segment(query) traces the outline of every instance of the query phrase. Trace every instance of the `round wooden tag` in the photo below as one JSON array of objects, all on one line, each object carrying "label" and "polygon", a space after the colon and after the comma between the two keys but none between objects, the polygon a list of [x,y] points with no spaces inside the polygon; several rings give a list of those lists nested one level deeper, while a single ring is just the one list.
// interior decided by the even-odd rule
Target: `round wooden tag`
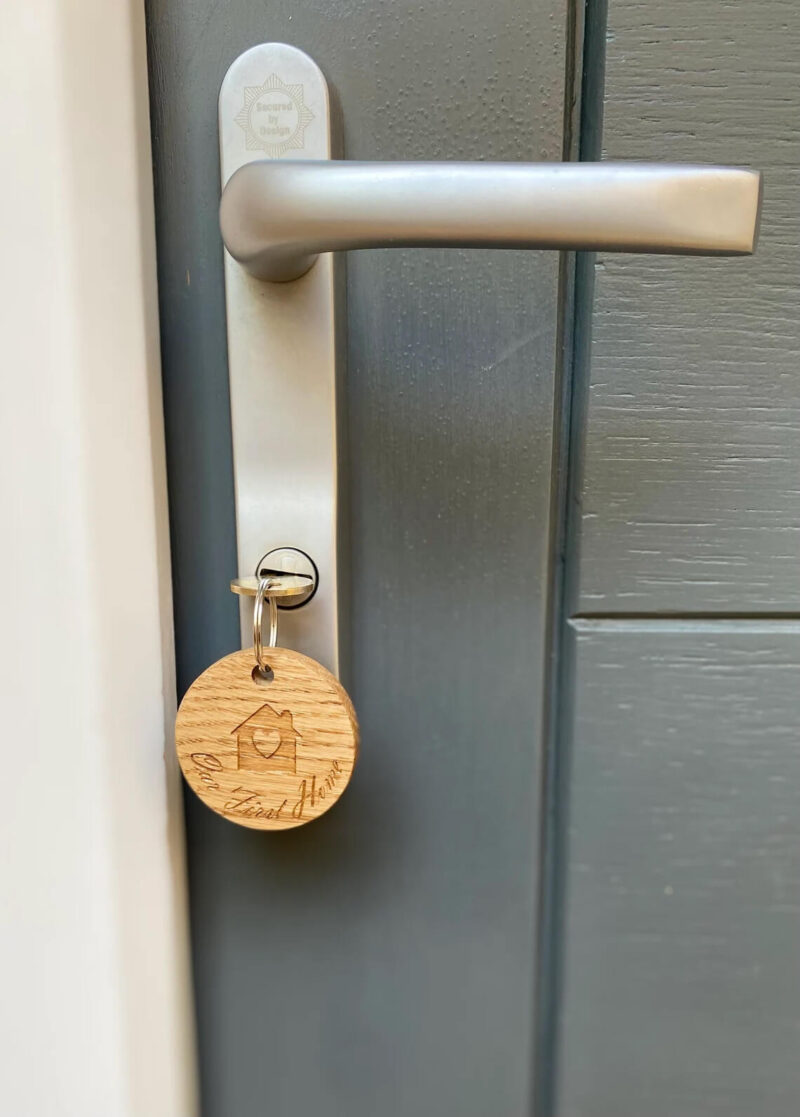
[{"label": "round wooden tag", "polygon": [[352,774],[358,750],[359,730],[353,705],[341,684],[317,662],[295,651],[278,647],[264,650],[273,676],[269,683],[254,676],[253,650],[233,653],[212,665],[189,688],[179,708],[176,724],[176,745],[181,768],[192,789],[206,805],[229,820],[255,829],[276,830],[299,826],[320,816],[339,799]]}]

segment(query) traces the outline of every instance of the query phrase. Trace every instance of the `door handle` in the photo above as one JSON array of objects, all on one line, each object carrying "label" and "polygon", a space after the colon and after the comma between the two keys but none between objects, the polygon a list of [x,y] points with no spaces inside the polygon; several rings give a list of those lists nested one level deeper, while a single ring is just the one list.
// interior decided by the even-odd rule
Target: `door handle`
[{"label": "door handle", "polygon": [[753,252],[757,232],[762,175],[753,170],[726,167],[621,163],[405,163],[261,160],[245,165],[233,174],[223,191],[220,209],[221,230],[227,250],[249,273],[264,280],[285,281],[301,277],[313,264],[318,254],[328,251],[382,247],[438,246],[557,249],[712,255],[744,255]]},{"label": "door handle", "polygon": [[[222,83],[218,104],[222,193],[220,217],[225,248],[225,278],[239,577],[253,576],[267,552],[291,555],[296,547],[316,563],[317,590],[307,603],[282,615],[282,640],[338,673],[340,658],[339,589],[343,549],[337,526],[338,477],[337,370],[341,349],[336,251],[381,246],[461,246],[580,249],[721,255],[753,252],[759,215],[760,175],[748,169],[637,164],[377,163],[331,161],[329,94],[325,78],[311,58],[290,45],[269,42],[247,50],[233,62]],[[242,640],[249,643],[252,615],[242,612]]]}]

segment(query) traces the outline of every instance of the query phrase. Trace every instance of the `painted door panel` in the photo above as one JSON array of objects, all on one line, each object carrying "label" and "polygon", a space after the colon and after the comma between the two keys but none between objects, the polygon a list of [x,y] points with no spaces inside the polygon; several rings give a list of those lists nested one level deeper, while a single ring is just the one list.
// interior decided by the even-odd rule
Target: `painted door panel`
[{"label": "painted door panel", "polygon": [[739,268],[718,260],[602,256],[595,260],[591,325],[575,375],[567,587],[559,752],[562,796],[559,886],[565,894],[558,1111],[564,1117],[783,1115],[799,1109],[800,1086],[795,1055],[800,1027],[798,810],[800,533],[800,316],[798,310],[800,219],[800,90],[796,79],[800,18],[797,6],[777,0],[758,6],[673,0],[657,8],[631,0],[610,0],[606,21],[605,94],[592,105],[593,118],[603,117],[601,153],[608,158],[727,160],[760,166],[766,176],[759,251]]},{"label": "painted door panel", "polygon": [[574,603],[577,612],[780,612],[800,609],[797,562],[800,551],[800,318],[797,293],[800,282],[800,119],[796,60],[800,46],[800,17],[792,0],[770,0],[757,6],[673,0],[657,8],[634,0],[612,0],[609,5],[602,157],[738,163],[760,167],[765,177],[765,201],[757,253],[747,261],[604,255],[597,258],[590,377],[585,387],[579,517],[574,538],[582,556]]},{"label": "painted door panel", "polygon": [[[202,1089],[207,1114],[331,1112],[345,1114],[525,1114],[531,1105],[539,848],[554,412],[558,389],[559,256],[555,253],[392,251],[352,254],[348,260],[346,405],[349,448],[350,611],[344,619],[352,644],[351,688],[362,726],[362,751],[353,784],[337,808],[313,826],[274,837],[238,830],[190,799],[186,801]],[[149,5],[167,423],[169,446],[180,687],[237,642],[236,604],[226,589],[234,561],[220,237],[217,228],[216,96],[227,66],[246,46],[272,39],[294,43],[314,56],[335,92],[347,158],[558,160],[562,154],[568,19],[563,0],[451,5],[237,2],[222,5],[154,0]]]},{"label": "painted door panel", "polygon": [[332,87],[346,158],[544,160],[604,157],[750,164],[767,172],[760,252],[751,260],[414,250],[349,254],[343,429],[349,444],[343,527],[350,539],[346,627],[351,643],[350,685],[363,727],[363,751],[352,787],[334,811],[310,827],[271,837],[237,829],[186,798],[195,977],[205,1117],[245,1113],[487,1117],[625,1117],[795,1112],[800,1096],[793,1040],[800,1024],[798,832],[798,484],[798,94],[793,65],[800,39],[795,5],[668,2],[546,0],[416,4],[337,0],[147,0],[179,688],[239,642],[238,610],[226,587],[236,568],[222,274],[216,96],[228,64],[251,44],[272,39],[297,44],[318,62]]},{"label": "painted door panel", "polygon": [[574,622],[571,654],[575,657],[563,1022],[560,1113],[586,1117],[671,1117],[675,1114],[782,1117],[796,1110],[800,1091],[800,1069],[796,1057],[800,1018],[800,765],[797,692],[800,675],[800,623],[701,621],[683,624],[612,620]]}]

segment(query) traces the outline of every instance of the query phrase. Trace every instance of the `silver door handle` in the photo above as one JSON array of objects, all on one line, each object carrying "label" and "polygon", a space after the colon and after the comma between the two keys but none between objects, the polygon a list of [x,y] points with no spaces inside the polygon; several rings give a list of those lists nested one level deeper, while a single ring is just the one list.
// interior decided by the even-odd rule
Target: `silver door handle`
[{"label": "silver door handle", "polygon": [[557,249],[712,255],[747,255],[755,249],[762,179],[759,172],[731,167],[621,163],[405,163],[261,160],[244,165],[231,176],[221,196],[220,219],[223,238],[229,252],[249,273],[264,280],[287,281],[303,276],[321,252],[379,247],[430,246]]},{"label": "silver door handle", "polygon": [[[338,388],[346,320],[340,300],[343,290],[332,257],[336,250],[385,246],[467,246],[725,254],[753,252],[759,210],[760,174],[734,168],[623,163],[376,163],[331,161],[330,96],[324,76],[311,58],[288,43],[265,43],[253,46],[232,62],[219,91],[219,129],[225,276],[239,576],[253,576],[264,554],[292,545],[312,558],[318,572],[318,589],[304,606],[285,612],[281,640],[338,670],[340,635],[338,589],[345,554],[338,535]],[[243,639],[252,631],[252,612],[243,616]],[[414,349],[407,362],[424,363],[424,355]]]}]

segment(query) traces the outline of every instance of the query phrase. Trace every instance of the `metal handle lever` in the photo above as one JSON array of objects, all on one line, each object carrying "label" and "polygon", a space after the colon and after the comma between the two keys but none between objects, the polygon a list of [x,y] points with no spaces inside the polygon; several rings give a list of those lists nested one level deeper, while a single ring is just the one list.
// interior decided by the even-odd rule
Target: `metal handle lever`
[{"label": "metal handle lever", "polygon": [[[729,254],[746,254],[753,251],[759,210],[760,175],[748,170],[715,167],[601,163],[368,163],[331,161],[330,96],[324,76],[310,57],[288,44],[269,43],[252,46],[231,63],[219,93],[219,126],[226,297],[239,574],[262,573],[265,555],[291,545],[312,558],[318,587],[303,606],[284,611],[281,640],[337,670],[341,632],[338,599],[344,552],[338,533],[338,357],[346,348],[332,251],[377,246],[471,246]],[[409,376],[425,357],[415,349],[398,365],[396,374]],[[243,614],[243,641],[249,647],[253,611]],[[309,272],[299,283],[259,283],[247,271],[266,280],[291,280]],[[534,362],[530,376],[547,373]]]},{"label": "metal handle lever", "polygon": [[713,255],[745,255],[755,250],[762,176],[753,170],[710,166],[615,163],[496,164],[488,163],[401,163],[263,160],[245,164],[231,176],[223,192],[219,214],[223,238],[229,253],[256,278],[277,281],[293,280],[307,272],[320,252],[374,247],[427,246],[563,249]]}]

